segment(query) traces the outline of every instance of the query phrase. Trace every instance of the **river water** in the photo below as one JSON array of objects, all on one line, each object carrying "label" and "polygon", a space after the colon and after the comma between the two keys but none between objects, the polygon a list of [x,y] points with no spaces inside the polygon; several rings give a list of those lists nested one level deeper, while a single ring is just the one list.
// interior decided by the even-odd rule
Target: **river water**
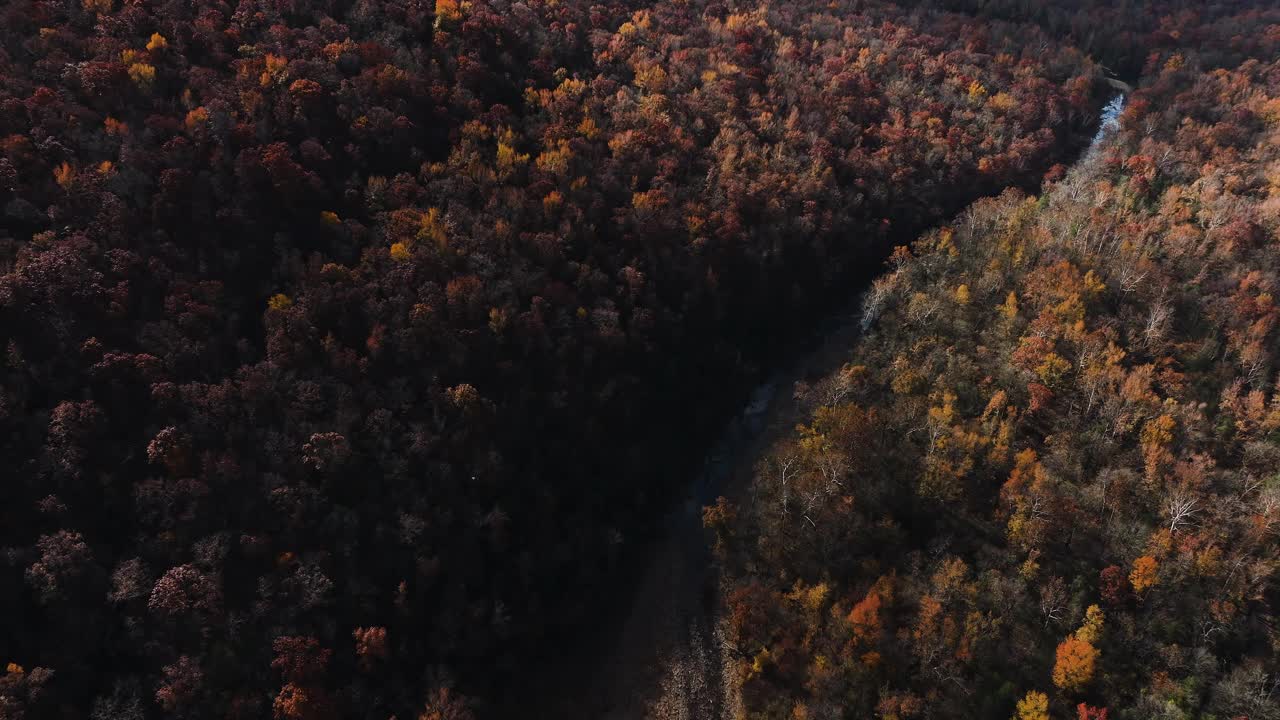
[{"label": "river water", "polygon": [[1102,110],[1099,128],[1084,156],[1089,157],[1095,153],[1107,137],[1118,129],[1120,116],[1123,110],[1127,95],[1117,94]]}]

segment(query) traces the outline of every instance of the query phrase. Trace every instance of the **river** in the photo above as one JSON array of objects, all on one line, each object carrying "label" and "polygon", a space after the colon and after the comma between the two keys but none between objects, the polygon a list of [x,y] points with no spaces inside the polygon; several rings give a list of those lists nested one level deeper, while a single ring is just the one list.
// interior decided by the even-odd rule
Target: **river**
[{"label": "river", "polygon": [[[587,646],[595,649],[581,667],[572,669],[574,692],[552,699],[539,717],[611,720],[735,720],[742,716],[736,684],[724,670],[733,667],[719,614],[719,578],[713,559],[709,534],[702,528],[701,509],[722,495],[741,500],[758,458],[771,443],[793,430],[803,411],[793,394],[796,383],[828,377],[847,360],[862,329],[859,297],[842,311],[831,316],[814,331],[809,350],[795,363],[758,386],[741,412],[729,421],[704,459],[701,471],[691,480],[684,498],[664,519],[662,536],[655,544],[619,622],[596,631]],[[1089,161],[1118,126],[1128,86],[1117,82],[1123,89],[1102,109],[1098,132],[1076,162]]]}]

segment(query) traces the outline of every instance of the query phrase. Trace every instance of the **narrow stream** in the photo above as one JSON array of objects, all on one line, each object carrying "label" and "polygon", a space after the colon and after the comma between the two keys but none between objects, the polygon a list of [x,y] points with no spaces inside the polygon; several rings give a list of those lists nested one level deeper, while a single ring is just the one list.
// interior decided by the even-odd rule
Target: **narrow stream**
[{"label": "narrow stream", "polygon": [[726,424],[714,446],[705,455],[701,471],[689,485],[686,497],[664,518],[664,536],[653,552],[618,637],[597,669],[599,684],[590,691],[599,702],[578,716],[616,720],[651,718],[663,720],[711,720],[738,716],[735,684],[721,672],[729,659],[718,617],[719,583],[709,535],[702,525],[702,508],[723,495],[736,499],[749,485],[755,460],[768,446],[793,429],[800,418],[800,406],[792,396],[798,381],[817,379],[837,370],[845,360],[862,327],[858,301],[815,328],[811,348],[797,363],[773,375],[755,389],[742,411]]},{"label": "narrow stream", "polygon": [[[578,717],[605,720],[730,720],[742,716],[735,684],[723,671],[731,665],[718,615],[719,587],[708,534],[701,525],[702,508],[724,495],[736,500],[747,490],[757,457],[772,443],[793,430],[802,410],[792,396],[796,382],[819,379],[834,372],[847,360],[861,329],[860,299],[866,284],[858,285],[856,300],[815,328],[812,349],[797,362],[758,386],[741,412],[728,422],[704,459],[701,470],[689,485],[685,498],[665,516],[661,540],[656,542],[620,627],[603,629],[595,642],[601,653],[578,680],[581,694],[560,699],[545,717]],[[1092,158],[1118,126],[1126,95],[1121,91],[1101,111],[1099,129],[1076,163]]]}]

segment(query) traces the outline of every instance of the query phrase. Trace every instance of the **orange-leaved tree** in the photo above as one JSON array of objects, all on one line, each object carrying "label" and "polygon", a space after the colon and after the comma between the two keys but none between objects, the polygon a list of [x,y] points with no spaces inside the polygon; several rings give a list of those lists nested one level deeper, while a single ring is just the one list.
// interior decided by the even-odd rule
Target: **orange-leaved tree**
[{"label": "orange-leaved tree", "polygon": [[1097,649],[1089,642],[1073,636],[1068,638],[1058,645],[1056,652],[1056,659],[1053,675],[1054,684],[1059,688],[1070,691],[1084,686],[1093,676],[1098,653]]},{"label": "orange-leaved tree", "polygon": [[1147,589],[1157,584],[1159,563],[1153,556],[1142,556],[1135,560],[1129,579],[1135,592],[1140,594]]}]

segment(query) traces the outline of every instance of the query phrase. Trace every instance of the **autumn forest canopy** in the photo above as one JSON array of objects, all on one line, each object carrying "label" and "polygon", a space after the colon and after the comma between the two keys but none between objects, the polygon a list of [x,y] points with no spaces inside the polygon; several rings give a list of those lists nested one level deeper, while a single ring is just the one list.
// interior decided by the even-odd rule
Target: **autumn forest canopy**
[{"label": "autumn forest canopy", "polygon": [[[1280,600],[1280,344],[1280,12],[1264,2],[947,0],[645,1],[526,0],[10,0],[0,17],[0,720],[206,718],[470,720],[504,716],[520,702],[532,666],[556,663],[570,637],[591,632],[603,599],[616,594],[721,427],[761,378],[793,358],[826,313],[861,295],[862,334],[837,373],[781,389],[803,421],[776,434],[702,518],[717,561],[729,683],[740,718],[1280,719],[1279,637],[1269,605]],[[1131,86],[1119,124],[1093,143],[1103,105]]]}]

